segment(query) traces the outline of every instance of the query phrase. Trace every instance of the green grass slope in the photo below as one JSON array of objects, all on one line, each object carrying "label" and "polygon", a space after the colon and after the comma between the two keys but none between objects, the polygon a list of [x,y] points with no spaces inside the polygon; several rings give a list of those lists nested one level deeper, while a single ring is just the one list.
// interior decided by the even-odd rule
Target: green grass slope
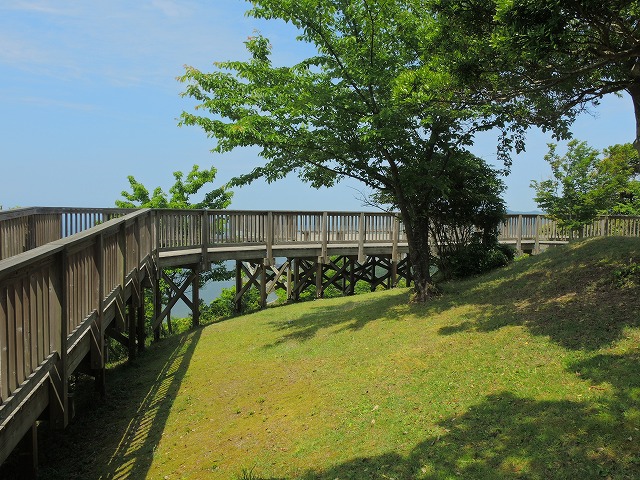
[{"label": "green grass slope", "polygon": [[156,344],[132,365],[110,372],[106,402],[90,398],[91,410],[81,412],[70,428],[46,447],[42,478],[275,479],[464,479],[640,478],[640,241],[608,237],[577,243],[517,262],[507,268],[479,278],[446,284],[444,296],[425,306],[407,305],[408,290],[396,290],[275,308],[220,323]]}]

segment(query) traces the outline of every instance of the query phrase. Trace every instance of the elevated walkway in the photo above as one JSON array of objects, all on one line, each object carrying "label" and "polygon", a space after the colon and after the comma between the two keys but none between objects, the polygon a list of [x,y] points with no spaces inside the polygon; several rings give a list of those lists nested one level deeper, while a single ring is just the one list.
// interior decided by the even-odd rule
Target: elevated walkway
[{"label": "elevated walkway", "polygon": [[[79,370],[95,376],[97,388],[103,392],[107,335],[127,346],[131,358],[145,345],[145,290],[149,291],[155,307],[152,328],[156,336],[174,304],[181,299],[192,307],[194,324],[198,324],[199,275],[213,263],[225,260],[236,260],[236,303],[249,288],[258,287],[263,306],[269,293],[277,288],[286,289],[288,298],[296,299],[305,288],[314,286],[319,297],[329,285],[351,294],[356,281],[367,281],[373,289],[381,285],[391,288],[401,278],[411,282],[411,270],[406,258],[408,247],[401,221],[393,214],[361,212],[291,212],[29,208],[0,213],[0,462],[5,460],[22,439],[36,434],[36,421],[47,420],[56,428],[65,428],[73,411],[68,384],[70,375]],[[568,242],[569,238],[552,220],[536,215],[509,215],[501,230],[500,241],[514,245],[518,250],[536,253],[550,245]],[[640,236],[640,218],[603,217],[584,229],[583,236],[614,235]],[[165,269],[180,267],[189,272],[178,285],[165,273]],[[172,295],[165,306],[159,293],[162,278],[171,285]],[[191,298],[185,293],[191,286]]]}]

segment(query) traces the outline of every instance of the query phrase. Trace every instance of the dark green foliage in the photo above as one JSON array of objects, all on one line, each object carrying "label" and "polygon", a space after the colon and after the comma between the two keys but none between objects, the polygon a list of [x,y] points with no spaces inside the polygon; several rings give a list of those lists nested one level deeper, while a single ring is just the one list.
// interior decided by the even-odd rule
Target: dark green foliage
[{"label": "dark green foliage", "polygon": [[200,306],[200,323],[204,325],[218,321],[222,319],[231,317],[239,313],[245,314],[259,310],[260,306],[260,293],[256,288],[252,287],[244,294],[241,301],[240,312],[235,312],[235,302],[236,288],[235,286],[228,288],[223,288],[218,298],[207,304],[203,302]]},{"label": "dark green foliage", "polygon": [[631,288],[640,286],[640,264],[636,262],[630,262],[629,264],[616,270],[613,272],[615,285],[619,288]]},{"label": "dark green foliage", "polygon": [[499,244],[497,241],[492,241],[484,242],[481,235],[473,235],[471,241],[450,252],[446,256],[438,258],[437,264],[439,271],[444,278],[462,278],[474,275],[482,274],[494,269],[508,265],[515,258],[515,251],[511,246]]}]

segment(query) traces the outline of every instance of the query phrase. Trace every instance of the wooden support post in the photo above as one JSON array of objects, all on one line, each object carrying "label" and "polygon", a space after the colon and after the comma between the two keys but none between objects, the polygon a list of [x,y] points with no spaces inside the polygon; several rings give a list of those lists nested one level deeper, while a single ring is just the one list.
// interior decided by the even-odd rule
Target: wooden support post
[{"label": "wooden support post", "polygon": [[239,259],[236,262],[236,275],[235,279],[236,293],[234,308],[235,313],[240,313],[242,309],[241,290],[242,292],[242,263]]},{"label": "wooden support post", "polygon": [[300,263],[301,259],[297,257],[294,261],[294,277],[293,282],[294,280],[293,289],[293,297],[294,301],[298,301],[300,292],[298,287],[300,280]]},{"label": "wooden support post", "polygon": [[523,218],[521,214],[519,214],[517,220],[517,230],[516,235],[517,233],[516,242],[516,250],[520,253],[522,253],[522,222]]},{"label": "wooden support post", "polygon": [[142,294],[141,302],[136,309],[136,328],[137,348],[138,352],[144,351],[145,347],[146,336],[145,327],[145,295],[143,289]]},{"label": "wooden support post", "polygon": [[37,429],[37,423],[33,423],[32,425],[17,445],[15,450],[18,456],[18,459],[16,467],[16,478],[29,479],[34,479],[38,477],[38,452]]},{"label": "wooden support post", "polygon": [[266,293],[267,285],[267,279],[266,274],[267,264],[269,261],[269,259],[264,259],[263,263],[259,264],[257,268],[260,268],[260,308],[265,308],[267,304],[267,291]]},{"label": "wooden support post", "polygon": [[323,298],[323,268],[322,257],[318,257],[316,264],[316,271],[315,275],[316,285],[316,298]]},{"label": "wooden support post", "polygon": [[294,260],[291,258],[287,258],[288,265],[287,270],[286,288],[286,292],[287,300],[291,300],[292,296],[293,288],[292,282],[293,282],[292,268],[291,267]]},{"label": "wooden support post", "polygon": [[132,298],[128,303],[126,307],[128,338],[127,336],[128,344],[128,361],[134,361],[136,354],[136,330],[137,326],[136,317],[136,308],[134,308],[134,299]]},{"label": "wooden support post", "polygon": [[193,270],[195,275],[194,276],[192,283],[192,327],[196,327],[200,325],[200,297],[199,293],[200,275],[200,270],[199,266],[195,266]]},{"label": "wooden support post", "polygon": [[349,277],[349,288],[348,295],[355,295],[355,285],[356,281],[355,276],[355,269],[357,258],[352,256],[348,257],[344,257],[346,262],[348,259],[349,265],[348,273]]},{"label": "wooden support post", "polygon": [[[158,319],[162,311],[162,297],[160,285],[160,280],[162,271],[160,267],[156,273],[156,278],[154,284],[153,294],[154,306],[154,326],[155,324],[155,320]],[[160,332],[161,324],[158,324],[153,332],[155,341],[160,341]]]}]

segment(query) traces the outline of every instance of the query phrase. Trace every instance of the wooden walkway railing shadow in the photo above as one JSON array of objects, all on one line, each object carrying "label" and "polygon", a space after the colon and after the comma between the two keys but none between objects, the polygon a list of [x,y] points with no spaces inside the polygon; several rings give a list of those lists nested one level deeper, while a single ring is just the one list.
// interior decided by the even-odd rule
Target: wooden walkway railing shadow
[{"label": "wooden walkway railing shadow", "polygon": [[119,437],[119,441],[108,462],[104,467],[101,479],[115,479],[120,480],[145,478],[152,461],[155,450],[160,440],[174,400],[179,389],[182,379],[187,371],[201,332],[200,329],[181,335],[178,343],[173,349],[169,357],[160,370],[150,388],[139,403],[135,412],[122,412],[130,420],[125,431]]}]

